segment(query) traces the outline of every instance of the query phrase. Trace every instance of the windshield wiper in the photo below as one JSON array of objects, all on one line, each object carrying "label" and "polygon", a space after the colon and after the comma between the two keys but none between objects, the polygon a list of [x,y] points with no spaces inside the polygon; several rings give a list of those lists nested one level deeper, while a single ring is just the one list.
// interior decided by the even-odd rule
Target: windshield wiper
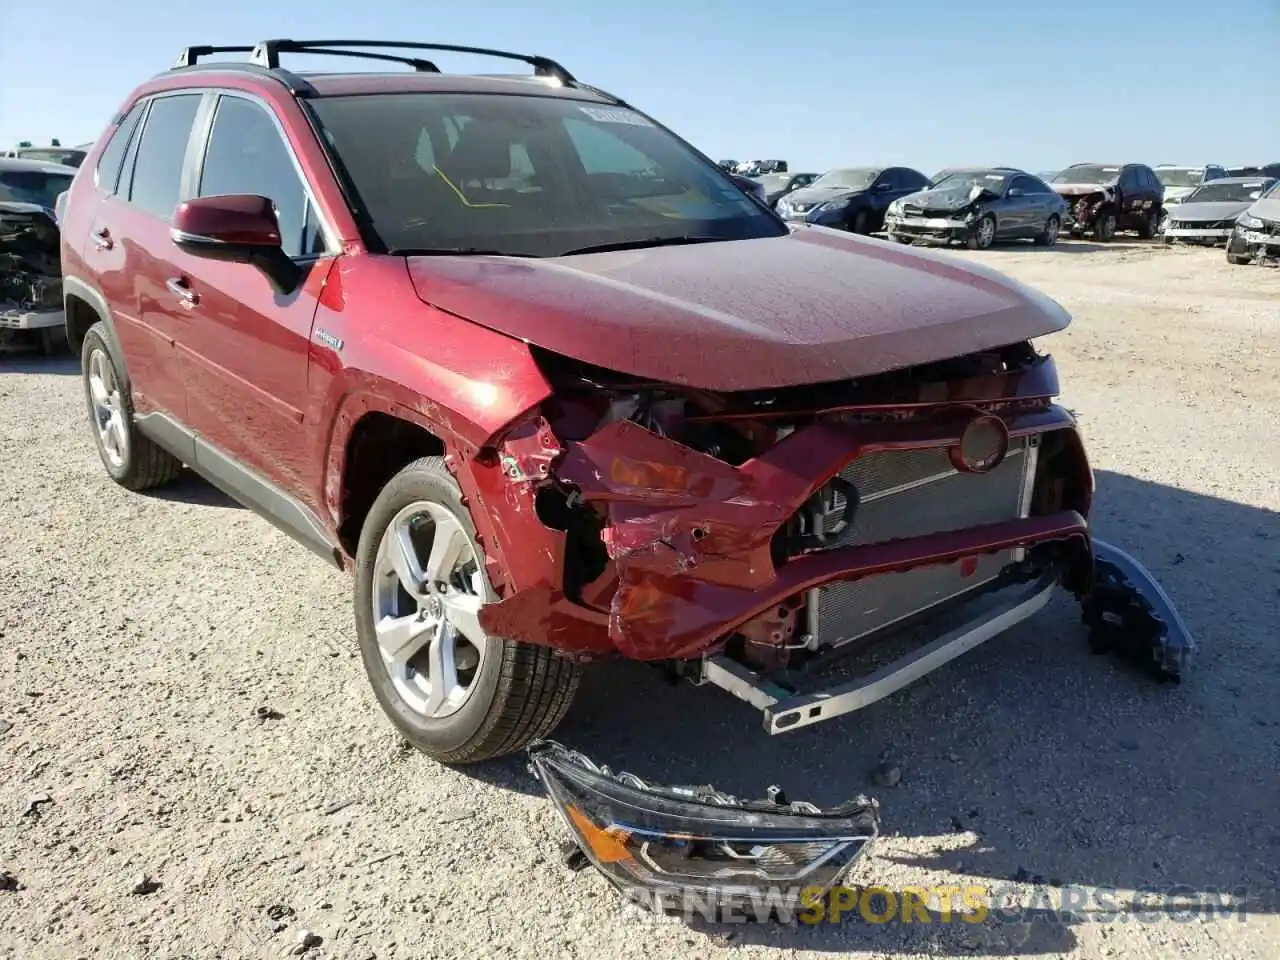
[{"label": "windshield wiper", "polygon": [[619,251],[652,247],[691,244],[723,241],[726,238],[703,235],[678,235],[680,236],[657,237],[635,240],[608,242],[571,249],[558,255],[568,256],[586,253]]},{"label": "windshield wiper", "polygon": [[395,256],[478,256],[482,255],[516,257],[528,257],[533,255],[517,253],[505,250],[475,247],[412,248],[390,248],[387,254]]}]

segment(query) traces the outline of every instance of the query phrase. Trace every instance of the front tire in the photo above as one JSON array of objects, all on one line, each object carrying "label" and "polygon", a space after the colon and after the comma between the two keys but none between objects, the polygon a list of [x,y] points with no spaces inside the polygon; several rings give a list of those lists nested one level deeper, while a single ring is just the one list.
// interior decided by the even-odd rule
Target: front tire
[{"label": "front tire", "polygon": [[1228,252],[1226,256],[1228,262],[1235,265],[1245,265],[1250,263],[1252,258],[1247,255],[1239,255]]},{"label": "front tire", "polygon": [[1150,240],[1154,238],[1160,230],[1161,222],[1160,213],[1157,211],[1152,211],[1143,221],[1139,227],[1138,232],[1139,238],[1145,240]]},{"label": "front tire", "polygon": [[1117,227],[1117,219],[1114,211],[1108,209],[1100,212],[1093,225],[1092,231],[1094,241],[1102,243],[1109,243],[1114,239]]},{"label": "front tire", "polygon": [[855,213],[851,222],[850,231],[855,234],[866,235],[870,234],[870,217],[868,211],[864,209],[860,209]]},{"label": "front tire", "polygon": [[114,481],[132,491],[139,492],[169,483],[182,473],[182,462],[137,430],[131,396],[105,324],[100,321],[92,326],[86,334],[81,349],[82,380],[96,447],[104,467]]},{"label": "front tire", "polygon": [[986,214],[978,221],[966,241],[966,248],[972,250],[988,250],[994,242],[996,231],[996,222],[994,216],[990,214]]},{"label": "front tire", "polygon": [[440,457],[425,457],[406,466],[383,488],[366,517],[357,549],[354,594],[356,626],[363,663],[379,705],[410,744],[439,762],[457,764],[477,762],[512,753],[554,729],[568,710],[581,676],[578,667],[548,647],[490,636],[478,625],[479,607],[496,599],[486,575],[473,524],[459,488]]}]

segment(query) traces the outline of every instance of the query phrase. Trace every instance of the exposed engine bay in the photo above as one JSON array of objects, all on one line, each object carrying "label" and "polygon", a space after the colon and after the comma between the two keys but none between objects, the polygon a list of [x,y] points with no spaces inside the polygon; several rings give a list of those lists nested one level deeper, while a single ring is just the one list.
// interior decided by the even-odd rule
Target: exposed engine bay
[{"label": "exposed engine bay", "polygon": [[62,326],[62,288],[58,228],[50,211],[36,204],[0,201],[0,345]]},{"label": "exposed engine bay", "polygon": [[1071,185],[1055,185],[1055,189],[1067,203],[1068,207],[1066,220],[1062,225],[1063,229],[1077,235],[1092,228],[1100,212],[1106,207],[1116,202],[1116,190],[1114,186],[1099,186],[1089,185],[1076,188]]}]

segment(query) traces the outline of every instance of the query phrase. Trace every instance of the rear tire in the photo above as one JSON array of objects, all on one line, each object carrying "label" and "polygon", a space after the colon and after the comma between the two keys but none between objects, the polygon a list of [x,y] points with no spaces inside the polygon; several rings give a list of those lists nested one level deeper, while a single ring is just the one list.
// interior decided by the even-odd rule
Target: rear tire
[{"label": "rear tire", "polygon": [[[552,731],[566,714],[580,681],[579,667],[550,648],[487,635],[474,645],[462,619],[455,620],[448,612],[460,597],[477,606],[493,600],[474,526],[458,486],[440,457],[425,457],[407,465],[381,491],[365,519],[357,549],[354,588],[355,619],[362,660],[375,695],[383,711],[410,744],[439,762],[453,764],[477,762],[512,753]],[[444,600],[445,621],[462,625],[448,644],[449,666],[433,655],[435,641],[422,642],[416,653],[397,663],[388,649],[387,613],[375,613],[388,595],[398,605],[392,617],[421,618],[435,597]],[[426,584],[422,593],[424,604],[405,590],[399,569],[391,572],[388,585],[386,551],[407,542]],[[429,566],[438,535],[445,531],[458,538],[457,560],[448,577],[434,580]],[[448,689],[452,702],[432,706],[433,696]],[[411,528],[414,538],[398,533]],[[431,675],[441,663],[439,678]]]},{"label": "rear tire", "polygon": [[182,474],[183,466],[180,461],[139,431],[134,421],[134,412],[129,387],[122,374],[123,367],[111,342],[108,328],[101,321],[94,324],[85,335],[81,351],[82,380],[96,447],[104,467],[114,481],[129,490],[139,492],[169,483]]},{"label": "rear tire", "polygon": [[1046,222],[1045,230],[1033,240],[1035,245],[1045,247],[1051,247],[1056,245],[1060,230],[1060,223],[1059,219],[1056,215],[1052,215]]}]

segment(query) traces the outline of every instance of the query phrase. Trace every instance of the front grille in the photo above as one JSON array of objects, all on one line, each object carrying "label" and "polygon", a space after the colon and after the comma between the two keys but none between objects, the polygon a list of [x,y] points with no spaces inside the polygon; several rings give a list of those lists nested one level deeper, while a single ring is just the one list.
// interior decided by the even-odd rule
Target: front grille
[{"label": "front grille", "polygon": [[[868,544],[962,529],[1026,516],[1039,438],[1014,439],[1004,461],[986,475],[956,472],[944,450],[889,451],[862,456],[843,469],[839,476],[860,491],[851,544]],[[1022,557],[1017,549],[978,558],[973,568],[957,563],[865,578],[857,581],[832,584],[809,591],[809,629],[820,645],[841,645],[977,587],[998,575],[1004,567]],[[839,521],[844,499],[836,492],[825,525],[830,532]]]}]

